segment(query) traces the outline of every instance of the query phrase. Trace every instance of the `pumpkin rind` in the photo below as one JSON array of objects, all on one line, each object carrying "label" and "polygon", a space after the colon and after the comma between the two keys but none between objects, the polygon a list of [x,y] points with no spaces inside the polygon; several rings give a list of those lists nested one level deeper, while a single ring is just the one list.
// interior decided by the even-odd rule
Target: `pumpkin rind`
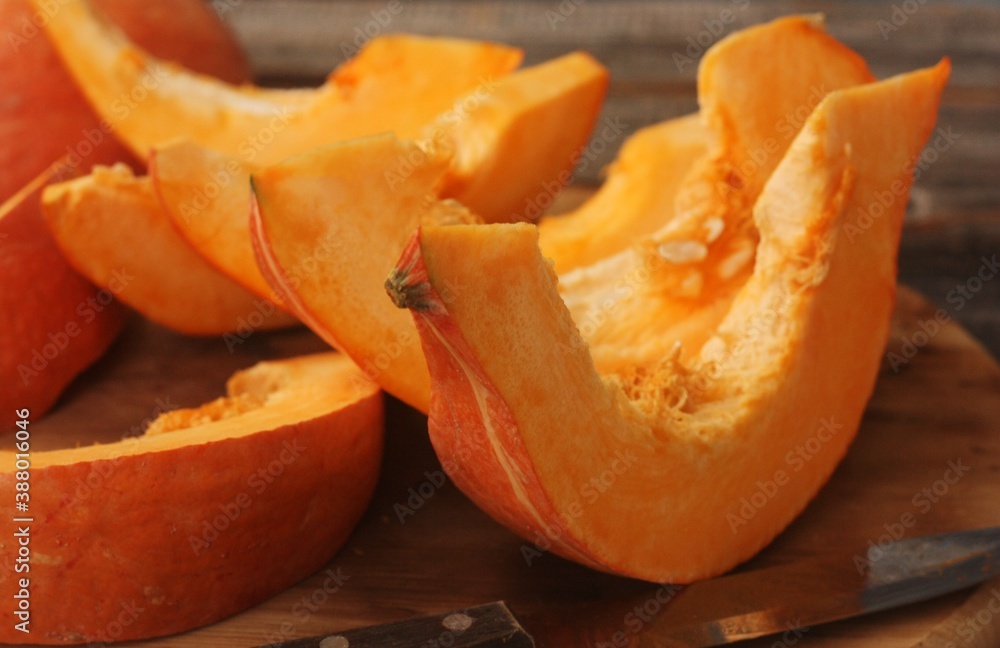
[{"label": "pumpkin rind", "polygon": [[[366,507],[376,483],[381,459],[383,415],[380,393],[365,384],[356,367],[342,355],[323,354],[261,364],[234,375],[229,384],[230,397],[193,410],[176,410],[162,415],[144,435],[111,444],[32,453],[30,547],[30,590],[32,642],[53,644],[139,639],[185,631],[239,612],[284,589],[319,568],[340,548]],[[5,568],[13,573],[15,526],[8,515],[0,524]],[[0,642],[21,642],[26,636],[16,630],[11,605],[0,611]],[[15,475],[9,470],[0,474],[0,490],[13,494]],[[6,452],[5,466],[14,466],[13,452]],[[122,610],[139,611],[122,621]]]}]

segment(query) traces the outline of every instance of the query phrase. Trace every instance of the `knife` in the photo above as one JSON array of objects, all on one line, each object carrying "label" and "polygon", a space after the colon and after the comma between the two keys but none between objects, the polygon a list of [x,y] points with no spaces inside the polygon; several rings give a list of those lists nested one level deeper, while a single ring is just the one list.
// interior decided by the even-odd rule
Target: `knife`
[{"label": "knife", "polygon": [[780,633],[800,637],[811,626],[898,607],[955,592],[1000,575],[1000,526],[982,529],[910,538],[867,548],[727,575],[682,587],[665,585],[646,598],[567,609],[561,614],[547,612],[525,617],[532,634],[502,601],[435,615],[274,644],[270,648],[475,648],[549,646],[589,646],[593,647],[714,646]]}]

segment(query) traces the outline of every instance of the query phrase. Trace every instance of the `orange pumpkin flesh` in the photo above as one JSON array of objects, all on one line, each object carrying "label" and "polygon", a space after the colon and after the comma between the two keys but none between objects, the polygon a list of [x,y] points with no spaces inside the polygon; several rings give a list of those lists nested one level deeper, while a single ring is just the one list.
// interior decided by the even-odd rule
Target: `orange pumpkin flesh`
[{"label": "orange pumpkin flesh", "polygon": [[[601,372],[613,372],[667,356],[679,341],[682,354],[696,351],[707,341],[752,269],[757,237],[751,210],[760,192],[808,114],[827,92],[873,80],[862,58],[824,32],[818,20],[792,16],[737,32],[710,48],[698,69],[699,99],[709,138],[708,151],[692,162],[678,185],[666,184],[657,199],[659,221],[643,210],[653,189],[636,190],[620,197],[612,224],[602,226],[590,210],[616,199],[619,184],[607,186],[588,205],[547,227],[566,232],[582,219],[580,231],[593,241],[584,256],[550,235],[545,222],[540,226],[542,251],[553,259],[560,276],[560,292],[591,349],[592,358]],[[754,64],[773,53],[796,63],[771,69]],[[672,150],[649,150],[644,164],[654,167]],[[624,250],[625,239],[613,233],[619,227],[636,237]],[[603,256],[599,255],[605,238],[609,243]],[[625,180],[626,189],[636,186]]]},{"label": "orange pumpkin flesh", "polygon": [[612,254],[629,248],[643,237],[654,232],[671,219],[676,195],[693,166],[707,151],[709,135],[697,113],[638,130],[625,141],[599,190],[575,211],[566,215],[545,217],[539,223],[540,244],[560,273],[591,264]]},{"label": "orange pumpkin flesh", "polygon": [[[333,72],[325,85],[315,90],[264,90],[250,86],[232,86],[160,61],[135,45],[92,9],[85,0],[63,0],[45,25],[48,34],[85,95],[100,115],[113,125],[119,138],[142,158],[152,149],[180,137],[227,154],[262,164],[275,162],[322,143],[394,128],[413,133],[450,106],[453,101],[485,81],[499,77],[517,67],[522,57],[520,50],[500,45],[455,39],[387,36],[372,39],[353,59]],[[130,97],[137,87],[147,89],[141,100],[123,109],[120,97]],[[37,10],[43,10],[47,0],[32,0]],[[386,112],[394,114],[394,123],[385,123]]]},{"label": "orange pumpkin flesh", "polygon": [[48,226],[61,250],[73,267],[98,286],[106,287],[115,282],[123,283],[117,293],[118,298],[150,319],[179,332],[197,335],[217,335],[233,331],[249,317],[260,317],[255,329],[265,330],[295,324],[297,320],[272,304],[263,301],[231,280],[204,261],[175,230],[153,191],[152,181],[148,177],[136,178],[126,166],[98,167],[88,176],[48,187],[43,194],[43,204]]},{"label": "orange pumpkin flesh", "polygon": [[[109,444],[32,453],[31,509],[38,512],[31,527],[31,641],[50,644],[109,641],[110,628],[121,628],[114,640],[130,640],[180,632],[234,614],[288,587],[325,563],[342,545],[367,505],[377,480],[382,448],[382,404],[376,389],[365,387],[355,366],[342,355],[322,354],[261,364],[233,375],[228,386],[229,396],[193,410],[177,410],[161,415],[144,435]],[[20,642],[26,636],[14,630],[12,605],[0,610],[0,642]],[[15,526],[8,515],[0,524],[4,561],[13,569]],[[0,490],[14,493],[13,452],[4,451]],[[116,622],[125,606],[143,610],[128,623]]]},{"label": "orange pumpkin flesh", "polygon": [[[751,250],[756,241],[750,213],[754,200],[810,112],[829,91],[875,80],[860,56],[824,32],[821,19],[814,17],[789,17],[735,32],[709,49],[698,68],[699,115],[675,120],[639,131],[627,141],[600,191],[576,211],[561,218],[549,218],[540,223],[541,246],[560,274],[595,262],[632,247],[674,247],[697,241],[708,247],[708,255],[729,256]],[[781,66],[760,66],[761,60],[781,60]],[[691,292],[684,284],[684,277],[674,291]]]},{"label": "orange pumpkin flesh", "polygon": [[46,227],[39,198],[45,185],[58,177],[56,167],[51,168],[0,206],[0,310],[0,329],[5,333],[0,347],[0,377],[4,386],[0,393],[0,430],[6,431],[14,425],[16,409],[28,408],[36,418],[49,409],[72,379],[102,355],[123,327],[128,312],[109,293],[94,286],[72,269],[66,261]]},{"label": "orange pumpkin flesh", "polygon": [[[406,403],[425,411],[429,403],[430,383],[412,320],[385,300],[382,286],[386,272],[405,245],[410,233],[422,223],[438,220],[449,211],[448,206],[433,207],[434,191],[448,167],[447,157],[426,151],[413,142],[401,141],[390,135],[379,135],[312,151],[254,175],[250,226],[261,269],[285,304],[309,327],[335,347],[351,355],[369,378]],[[390,190],[384,172],[395,168],[399,159],[422,159],[413,172]]]},{"label": "orange pumpkin flesh", "polygon": [[[759,239],[753,271],[736,295],[709,342],[681,360],[677,353],[615,373],[600,374],[557,289],[556,277],[539,250],[537,230],[525,225],[426,227],[412,240],[387,285],[396,302],[414,314],[434,384],[429,429],[438,456],[462,464],[454,476],[458,486],[495,518],[529,540],[583,564],[652,581],[684,583],[722,573],[759,551],[800,512],[831,474],[855,434],[878,371],[894,299],[897,246],[914,159],[932,129],[949,66],[946,60],[937,67],[829,94],[814,111],[765,186],[752,212]],[[841,229],[886,190],[899,196],[864,234],[848,241]],[[614,482],[596,498],[585,499],[580,488],[613,472]],[[806,464],[787,463],[786,454],[807,443],[819,447]]]},{"label": "orange pumpkin flesh", "polygon": [[[492,90],[482,95],[475,93],[456,103],[462,109],[443,113],[425,133],[437,145],[454,154],[440,192],[443,197],[457,199],[487,222],[510,222],[527,218],[530,204],[542,194],[554,194],[569,181],[576,156],[588,140],[601,107],[609,79],[607,70],[587,53],[575,52],[516,72],[497,82]],[[409,137],[406,133],[396,131],[399,137]]]},{"label": "orange pumpkin flesh", "polygon": [[[454,100],[454,106],[430,116],[416,129],[399,119],[415,102],[406,102],[406,111],[391,102],[374,109],[365,106],[372,123],[360,129],[348,126],[330,128],[314,137],[312,146],[390,130],[404,138],[421,137],[424,149],[435,154],[451,153],[454,159],[442,181],[441,195],[456,198],[493,220],[517,218],[526,201],[547,187],[559,189],[569,176],[567,168],[575,152],[585,143],[598,112],[607,84],[607,70],[586,54],[574,53],[513,73]],[[260,296],[276,297],[259,270],[253,255],[247,223],[249,175],[263,166],[182,142],[154,152],[150,167],[157,189],[176,226],[202,255],[224,272]],[[428,154],[414,148],[408,155],[388,162],[378,174],[390,190],[407,181],[415,168],[426,164]],[[535,153],[527,164],[516,155],[529,142]],[[365,245],[363,252],[377,254],[378,243]],[[393,256],[402,249],[402,238]]]}]

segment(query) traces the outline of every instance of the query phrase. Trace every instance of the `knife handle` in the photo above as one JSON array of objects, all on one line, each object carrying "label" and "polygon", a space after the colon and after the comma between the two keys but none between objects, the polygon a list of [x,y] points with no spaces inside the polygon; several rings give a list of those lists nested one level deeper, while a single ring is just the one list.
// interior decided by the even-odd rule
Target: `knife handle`
[{"label": "knife handle", "polygon": [[445,613],[318,636],[270,644],[268,648],[491,648],[534,648],[534,642],[504,602],[500,601]]}]

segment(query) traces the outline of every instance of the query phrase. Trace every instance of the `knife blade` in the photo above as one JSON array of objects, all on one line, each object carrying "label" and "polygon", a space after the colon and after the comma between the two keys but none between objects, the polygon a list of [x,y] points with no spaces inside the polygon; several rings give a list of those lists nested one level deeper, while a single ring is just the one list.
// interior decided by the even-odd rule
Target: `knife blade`
[{"label": "knife blade", "polygon": [[[682,646],[709,647],[780,633],[801,632],[803,628],[903,606],[955,592],[1000,575],[1000,526],[981,529],[904,539],[876,546],[731,574],[682,587],[665,585],[652,597],[573,608],[562,615],[541,612],[518,619],[502,601],[424,617],[273,644],[270,648],[399,648],[441,646],[453,648],[476,648],[579,645],[597,648],[631,646],[642,648]],[[533,631],[529,635],[522,621]]]}]

